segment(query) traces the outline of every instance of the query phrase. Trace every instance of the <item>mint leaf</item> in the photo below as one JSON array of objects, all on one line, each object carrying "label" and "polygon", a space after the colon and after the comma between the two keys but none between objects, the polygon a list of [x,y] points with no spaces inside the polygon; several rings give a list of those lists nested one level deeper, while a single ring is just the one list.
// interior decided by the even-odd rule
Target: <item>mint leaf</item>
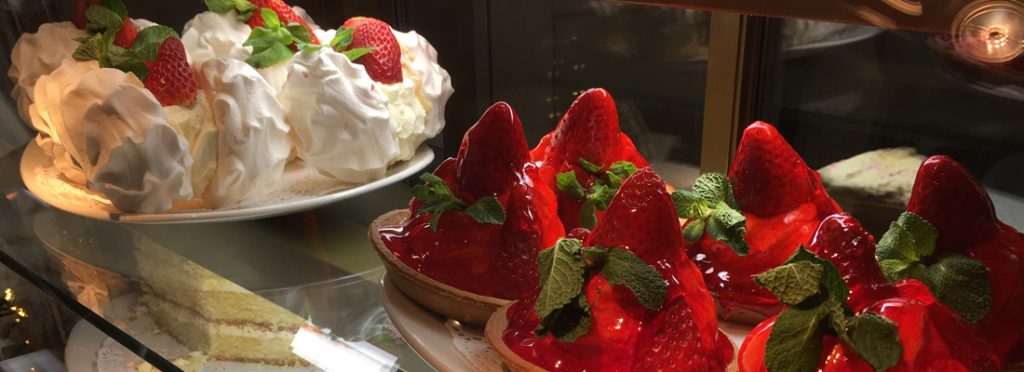
[{"label": "mint leaf", "polygon": [[700,240],[704,233],[705,225],[704,219],[690,219],[683,229],[683,236],[684,240],[688,243],[692,243],[696,242]]},{"label": "mint leaf", "polygon": [[803,372],[817,370],[822,348],[822,339],[824,330],[821,324],[823,312],[816,308],[807,310],[795,308],[789,308],[778,315],[767,340],[764,363],[769,372]]},{"label": "mint leaf", "polygon": [[[903,261],[909,265],[931,255],[934,251],[937,238],[937,230],[929,223],[921,217],[911,212],[904,212],[891,224],[889,229],[878,242],[876,252],[876,257],[879,261],[886,260],[898,260]],[[890,280],[898,276],[899,272],[883,271]]]},{"label": "mint leaf", "polygon": [[285,26],[285,27],[292,36],[295,41],[308,44],[311,43],[311,37],[310,32],[304,25],[296,23],[292,23]]},{"label": "mint leaf", "polygon": [[355,48],[341,52],[344,55],[351,61],[354,62],[363,56],[373,51],[376,48],[370,47],[363,47],[359,48]]},{"label": "mint leaf", "polygon": [[939,261],[927,267],[922,280],[939,300],[949,306],[969,323],[976,323],[982,320],[990,310],[992,302],[991,293],[991,285],[987,268],[978,261],[959,254],[946,254]]},{"label": "mint leaf", "polygon": [[119,15],[114,11],[104,6],[98,5],[91,5],[86,10],[85,14],[87,22],[86,25],[86,31],[91,34],[103,32],[107,30],[119,30],[124,22],[124,18]]},{"label": "mint leaf", "polygon": [[433,213],[427,224],[436,233],[441,216],[448,211],[458,211],[463,209],[467,205],[463,201],[455,196],[444,182],[444,180],[431,173],[422,173],[419,178],[425,183],[411,187],[411,192],[415,198],[423,202],[416,213]]},{"label": "mint leaf", "polygon": [[865,313],[854,317],[849,322],[849,338],[848,342],[855,351],[877,371],[883,371],[894,366],[900,361],[903,349],[899,339],[897,324],[879,315],[872,313]]},{"label": "mint leaf", "polygon": [[896,222],[908,232],[914,239],[917,256],[920,257],[930,256],[934,251],[937,239],[938,233],[934,226],[917,214],[910,212],[903,212],[898,218]]},{"label": "mint leaf", "polygon": [[565,306],[556,310],[546,317],[542,318],[540,323],[535,331],[536,337],[541,337],[550,332],[558,340],[565,342],[575,342],[578,338],[587,333],[592,322],[592,318],[589,306],[583,293],[581,292],[576,296]]},{"label": "mint leaf", "polygon": [[123,20],[128,18],[128,13],[127,8],[124,3],[120,0],[100,0],[99,5],[100,5],[109,9],[119,16]]},{"label": "mint leaf", "polygon": [[607,173],[611,176],[613,175],[620,179],[626,179],[628,178],[639,169],[633,163],[626,161],[620,161],[614,163],[609,167],[609,171]]},{"label": "mint leaf", "polygon": [[723,202],[731,208],[735,209],[739,208],[734,196],[732,187],[727,176],[723,174],[715,172],[701,174],[696,180],[693,189],[694,192],[707,202],[714,204],[714,203]]},{"label": "mint leaf", "polygon": [[801,261],[780,266],[755,276],[755,282],[771,291],[783,304],[794,306],[803,302],[812,296],[820,292],[820,286],[824,270],[824,266],[808,261]]},{"label": "mint leaf", "polygon": [[586,201],[592,202],[597,210],[607,210],[609,205],[615,194],[616,190],[608,186],[596,182],[591,188],[585,197]]},{"label": "mint leaf", "polygon": [[465,209],[464,213],[478,222],[484,224],[493,224],[500,225],[504,224],[506,216],[503,205],[493,196],[489,196],[478,199],[476,202]]},{"label": "mint leaf", "polygon": [[342,26],[337,29],[335,36],[328,44],[337,51],[341,51],[348,47],[351,43],[353,39],[354,28],[346,28]]},{"label": "mint leaf", "polygon": [[264,22],[264,27],[271,29],[281,28],[282,24],[276,12],[268,7],[262,7],[260,15]]},{"label": "mint leaf", "polygon": [[80,44],[73,54],[72,56],[75,60],[82,61],[88,61],[93,60],[100,61],[103,66],[102,58],[108,58],[108,65],[109,63],[109,56],[107,56],[110,46],[112,46],[112,40],[105,40],[103,33],[76,39]]},{"label": "mint leaf", "polygon": [[135,51],[111,45],[109,52],[109,58],[111,67],[127,72],[132,73],[140,79],[144,82],[150,71],[143,59],[139,58]]},{"label": "mint leaf", "polygon": [[831,262],[823,259],[811,252],[801,245],[785,263],[788,264],[807,261],[822,266],[823,270],[821,280],[822,287],[828,290],[828,294],[836,298],[839,303],[845,303],[850,294],[849,289],[836,268]]},{"label": "mint leaf", "polygon": [[743,238],[746,233],[746,218],[737,211],[722,204],[717,208],[713,210],[707,222],[707,232],[713,239],[724,242],[732,248],[737,255],[742,256],[746,255],[749,251],[749,247]]},{"label": "mint leaf", "polygon": [[205,4],[209,10],[215,13],[221,14],[226,13],[232,10],[235,10],[235,0],[204,0]]},{"label": "mint leaf", "polygon": [[597,209],[593,202],[589,201],[585,201],[581,206],[578,218],[579,220],[580,226],[588,229],[592,229],[596,226],[597,222],[597,214],[596,216]]},{"label": "mint leaf", "polygon": [[177,32],[169,27],[160,25],[156,25],[140,30],[136,38],[131,47],[138,59],[142,61],[150,61],[155,60],[160,47],[168,37],[173,37],[178,38],[179,36]]},{"label": "mint leaf", "polygon": [[706,204],[702,198],[697,194],[695,192],[682,190],[677,190],[671,194],[676,210],[678,216],[689,219],[706,217],[702,212],[707,209]]},{"label": "mint leaf", "polygon": [[575,171],[570,171],[568,172],[558,173],[556,176],[556,183],[559,190],[578,199],[582,199],[585,198],[586,191],[576,178]]},{"label": "mint leaf", "polygon": [[592,163],[583,158],[579,158],[578,161],[579,164],[583,169],[592,174],[597,174],[603,169],[603,165],[600,165]]},{"label": "mint leaf", "polygon": [[667,283],[654,268],[632,253],[626,250],[618,248],[612,248],[608,250],[607,260],[599,273],[612,285],[622,285],[630,289],[641,305],[652,310],[657,310],[661,305],[667,293]]},{"label": "mint leaf", "polygon": [[287,30],[278,28],[274,29],[260,27],[252,30],[251,34],[243,44],[245,46],[252,46],[255,54],[256,53],[266,50],[276,45],[283,46],[287,46],[295,42],[292,36]]},{"label": "mint leaf", "polygon": [[287,60],[295,53],[286,46],[279,44],[274,44],[269,48],[253,54],[245,60],[246,63],[258,69],[269,67]]},{"label": "mint leaf", "polygon": [[562,238],[558,240],[554,246],[540,252],[538,256],[538,268],[540,276],[540,291],[537,297],[534,310],[539,318],[544,319],[557,310],[570,303],[576,297],[581,294],[584,280],[585,265],[579,254],[582,248],[582,242],[577,239]]}]

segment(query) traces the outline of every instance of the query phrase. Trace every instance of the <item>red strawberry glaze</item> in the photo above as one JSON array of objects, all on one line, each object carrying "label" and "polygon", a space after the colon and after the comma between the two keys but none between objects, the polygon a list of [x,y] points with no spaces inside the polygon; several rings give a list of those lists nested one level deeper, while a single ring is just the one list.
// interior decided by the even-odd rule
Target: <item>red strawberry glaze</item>
[{"label": "red strawberry glaze", "polygon": [[[582,205],[581,201],[558,191],[555,178],[558,173],[574,171],[580,184],[589,189],[595,178],[579,165],[579,159],[582,158],[592,163],[605,166],[605,170],[612,164],[619,161],[630,161],[639,168],[650,166],[645,158],[639,154],[630,138],[620,130],[617,111],[613,98],[607,90],[600,88],[593,88],[580,95],[563,116],[554,130],[543,137],[538,145],[530,153],[531,161],[543,163],[541,181],[558,196],[559,213],[567,231],[580,226],[578,215]],[[604,212],[598,212],[598,220],[602,219]]]},{"label": "red strawberry glaze", "polygon": [[989,277],[992,288],[992,306],[986,317],[973,326],[985,337],[1006,363],[1014,363],[1024,361],[1022,334],[1024,330],[1024,236],[1011,227],[998,221],[988,193],[961,164],[950,158],[943,156],[932,156],[923,163],[918,173],[907,210],[923,217],[935,226],[938,232],[935,257],[946,252],[954,252],[964,254],[981,262],[989,271]]},{"label": "red strawberry glaze", "polygon": [[696,243],[687,245],[686,253],[699,267],[710,290],[716,295],[720,316],[727,319],[734,310],[740,308],[768,316],[776,314],[782,306],[771,293],[755,283],[753,276],[780,265],[802,244],[808,244],[815,229],[824,218],[840,211],[838,205],[827,195],[816,172],[810,169],[772,125],[756,121],[745,129],[729,174],[741,212],[747,219],[745,240],[751,249],[746,256],[738,256],[727,244],[717,241],[706,235]]},{"label": "red strawberry glaze", "polygon": [[606,214],[586,240],[585,246],[621,247],[632,252],[656,269],[669,283],[666,299],[659,311],[648,310],[640,305],[631,291],[621,286],[611,286],[601,275],[593,275],[586,283],[584,292],[593,317],[589,332],[574,342],[559,341],[549,334],[537,339],[534,333],[539,321],[534,311],[536,292],[514,303],[508,310],[509,326],[504,335],[505,344],[520,356],[536,365],[549,370],[582,371],[711,370],[723,370],[732,358],[732,346],[718,329],[713,302],[693,264],[679,253],[683,246],[672,202],[663,182],[652,170],[646,167],[627,179],[612,201]]},{"label": "red strawberry glaze", "polygon": [[458,157],[445,160],[434,172],[457,197],[469,204],[484,196],[495,196],[505,208],[506,218],[504,225],[480,224],[462,212],[450,211],[440,217],[436,233],[427,225],[432,213],[420,211],[422,201],[411,199],[409,208],[413,217],[399,225],[383,227],[380,232],[385,244],[400,260],[411,268],[436,280],[473,293],[500,298],[514,299],[535,291],[537,286],[536,257],[538,251],[552,245],[565,233],[557,218],[553,195],[548,189],[537,187],[534,183],[539,171],[536,165],[527,162],[527,148],[518,117],[507,104],[500,102],[491,107],[467,133]]},{"label": "red strawberry glaze", "polygon": [[[904,348],[901,361],[888,371],[999,371],[1001,363],[988,344],[948,307],[936,301],[930,294],[924,284],[914,280],[906,280],[894,285],[899,295],[875,302],[859,310],[855,309],[858,313],[869,312],[881,315],[897,324],[900,342]],[[857,371],[870,372],[874,369],[847,345],[832,336],[825,336],[823,340],[823,348],[818,371]],[[772,317],[758,325],[746,338],[738,356],[739,372],[767,371],[764,362],[765,346],[776,317]]]}]

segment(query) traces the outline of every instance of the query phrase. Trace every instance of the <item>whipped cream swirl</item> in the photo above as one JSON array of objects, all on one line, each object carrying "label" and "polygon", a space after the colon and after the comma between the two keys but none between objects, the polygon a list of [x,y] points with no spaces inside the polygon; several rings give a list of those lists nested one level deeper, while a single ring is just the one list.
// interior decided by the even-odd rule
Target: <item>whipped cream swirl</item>
[{"label": "whipped cream swirl", "polygon": [[56,69],[67,59],[71,57],[79,45],[74,39],[86,36],[85,32],[76,28],[71,22],[43,23],[36,33],[27,33],[22,35],[15,44],[11,56],[11,65],[8,71],[8,75],[15,84],[11,94],[17,101],[20,116],[26,121],[30,121],[29,108],[34,101],[34,87],[38,79],[42,76],[50,73]]}]

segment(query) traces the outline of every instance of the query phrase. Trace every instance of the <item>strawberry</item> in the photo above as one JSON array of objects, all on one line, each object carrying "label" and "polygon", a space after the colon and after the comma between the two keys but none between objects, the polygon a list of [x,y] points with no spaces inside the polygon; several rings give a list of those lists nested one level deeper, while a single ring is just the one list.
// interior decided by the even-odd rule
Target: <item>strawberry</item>
[{"label": "strawberry", "polygon": [[294,24],[301,24],[308,30],[312,44],[321,44],[315,34],[305,21],[289,6],[283,0],[249,0],[256,8],[253,14],[246,22],[251,28],[264,27],[264,21],[261,14],[263,8],[268,8],[272,10],[277,14],[280,21],[283,25]]},{"label": "strawberry", "polygon": [[137,27],[130,18],[126,18],[124,21],[122,26],[115,35],[114,44],[123,48],[130,48],[134,42],[139,31]]},{"label": "strawberry", "polygon": [[164,106],[169,106],[187,103],[194,99],[197,93],[197,86],[194,73],[187,61],[185,49],[180,39],[173,37],[168,37],[160,46],[155,60],[148,63],[150,71],[144,82],[145,87],[150,90],[160,103]]},{"label": "strawberry", "polygon": [[[618,160],[626,160],[618,157],[622,145],[617,110],[611,94],[606,89],[596,88],[588,90],[579,96],[560,120],[556,129],[542,139],[542,143],[549,142],[549,147],[543,157],[546,162],[556,167],[562,164],[569,164],[578,168],[578,159],[583,158],[595,164],[607,165]],[[638,168],[643,166],[637,163]]]},{"label": "strawberry", "polygon": [[539,251],[554,244],[544,241],[558,238],[556,237],[546,238],[546,235],[561,235],[558,231],[548,233],[546,229],[559,223],[554,215],[544,219],[544,208],[535,204],[540,189],[534,188],[518,182],[511,188],[506,212],[507,216],[502,230],[497,260],[498,263],[496,273],[498,278],[503,278],[504,284],[497,289],[499,298],[523,298],[539,290],[539,279],[537,257]]},{"label": "strawberry", "polygon": [[[723,350],[712,345],[704,345],[704,337],[694,318],[694,314],[683,296],[677,296],[663,306],[654,318],[645,323],[634,350],[635,356],[631,369],[635,371],[722,371],[732,356],[730,347],[728,355],[717,355],[716,351]],[[714,339],[720,343],[729,344],[723,334]]]},{"label": "strawberry", "polygon": [[348,19],[343,25],[344,28],[353,28],[352,41],[344,50],[372,47],[372,51],[357,59],[356,62],[364,66],[368,74],[374,81],[387,84],[402,83],[401,50],[397,40],[388,24],[377,19],[366,17],[356,17]]},{"label": "strawberry", "polygon": [[682,254],[683,241],[671,196],[666,190],[664,181],[649,167],[639,170],[626,180],[613,199],[604,217],[593,230],[587,241],[586,246],[620,247],[631,251],[646,262],[656,262],[664,259],[674,264]]},{"label": "strawberry", "polygon": [[821,218],[839,211],[839,207],[828,197],[820,183],[820,176],[806,165],[803,160],[772,125],[759,121],[752,124],[745,129],[737,149],[729,174],[740,209],[758,216],[766,217],[790,211],[805,203],[814,202],[819,206],[819,214]]},{"label": "strawberry", "polygon": [[76,7],[74,15],[72,19],[75,26],[80,29],[85,29],[87,21],[85,14],[86,11],[89,6],[99,4],[100,0],[76,0]]},{"label": "strawberry", "polygon": [[1000,230],[991,200],[986,191],[969,173],[964,167],[954,160],[945,156],[932,156],[922,163],[916,178],[907,210],[919,215],[931,223],[938,231],[937,248],[944,251],[963,251]]},{"label": "strawberry", "polygon": [[[859,221],[847,214],[837,214],[827,218],[818,226],[808,249],[834,264],[854,295],[851,295],[851,303],[854,298],[860,298],[855,293],[863,291],[873,291],[872,286],[887,283],[885,278],[875,258],[875,239],[862,226]],[[851,304],[852,308],[859,309],[858,304]]]},{"label": "strawberry", "polygon": [[504,193],[517,179],[516,173],[521,171],[528,158],[528,148],[518,116],[507,103],[499,102],[490,107],[473,127],[467,131],[462,141],[458,156],[457,177],[460,189],[478,198],[484,196]]}]

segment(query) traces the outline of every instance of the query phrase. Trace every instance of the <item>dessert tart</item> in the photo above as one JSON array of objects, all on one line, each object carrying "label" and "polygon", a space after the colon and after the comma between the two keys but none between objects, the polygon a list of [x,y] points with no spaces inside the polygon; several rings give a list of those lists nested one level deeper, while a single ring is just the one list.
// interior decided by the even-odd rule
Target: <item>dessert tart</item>
[{"label": "dessert tart", "polygon": [[693,191],[680,191],[673,195],[682,218],[688,219],[684,228],[687,243],[686,253],[702,272],[708,288],[716,298],[719,316],[723,319],[743,323],[754,324],[778,312],[782,305],[771,293],[754,282],[754,276],[779,265],[796,250],[799,245],[808,243],[814,230],[825,217],[840,211],[839,206],[826,193],[816,172],[809,168],[772,125],[762,122],[755,122],[745,129],[727,177],[719,174],[701,175]]},{"label": "dessert tart", "polygon": [[[955,310],[971,323],[971,327],[990,343],[998,356],[1007,364],[1020,364],[1024,359],[1024,346],[1022,339],[1024,324],[1024,235],[998,220],[988,193],[967,170],[953,159],[943,156],[932,156],[923,163],[918,171],[906,214],[893,225],[880,242],[878,258],[890,279],[915,278],[927,284],[938,299]],[[909,246],[901,223],[906,219],[920,220],[920,229],[930,232],[931,239],[914,239],[914,244]]]},{"label": "dessert tart", "polygon": [[512,370],[622,371],[675,370],[725,371],[733,358],[733,346],[719,329],[713,301],[696,267],[682,253],[683,243],[671,198],[662,180],[649,168],[643,168],[626,178],[603,218],[591,232],[575,231],[538,255],[538,269],[541,273],[539,288],[492,315],[484,331],[487,339]]},{"label": "dessert tart", "polygon": [[[929,370],[956,371],[998,371],[1003,365],[990,345],[981,337],[953,310],[938,301],[925,284],[915,279],[905,279],[889,284],[875,259],[875,241],[856,220],[840,213],[826,218],[817,229],[810,247],[802,247],[781,266],[756,276],[757,281],[773,292],[787,306],[782,312],[758,325],[746,338],[738,355],[739,371],[870,371],[883,370],[906,371]],[[912,223],[907,223],[907,227],[918,234]]]},{"label": "dessert tart", "polygon": [[564,233],[556,213],[554,196],[548,189],[534,186],[540,166],[529,161],[528,147],[517,115],[505,102],[499,102],[492,106],[464,136],[458,156],[443,161],[435,171],[420,176],[425,183],[413,188],[409,209],[390,212],[377,219],[370,228],[370,236],[399,289],[421,304],[438,313],[463,322],[481,326],[495,309],[535,287],[537,282],[536,252],[552,243]]},{"label": "dessert tart", "polygon": [[582,93],[565,113],[554,130],[543,137],[537,146],[530,153],[531,161],[542,163],[540,183],[557,194],[558,200],[558,213],[566,230],[570,231],[576,228],[593,228],[603,215],[608,204],[588,202],[594,194],[600,192],[608,186],[615,187],[616,180],[605,180],[608,171],[620,174],[622,167],[628,167],[632,170],[649,166],[647,161],[636,149],[631,139],[620,130],[617,110],[611,94],[603,88],[593,88]]},{"label": "dessert tart", "polygon": [[281,0],[208,0],[209,9],[188,23],[181,37],[170,27],[131,17],[121,0],[93,1],[80,0],[74,22],[43,24],[37,33],[24,34],[14,48],[9,75],[16,84],[12,94],[19,103],[19,113],[39,132],[35,141],[70,185],[96,194],[121,212],[137,213],[230,208],[265,199],[281,179],[286,164],[320,173],[341,186],[380,180],[391,165],[411,158],[417,147],[444,128],[444,106],[452,92],[450,77],[437,63],[437,53],[420,34],[397,32],[379,20],[356,17],[337,30],[322,31]]}]

